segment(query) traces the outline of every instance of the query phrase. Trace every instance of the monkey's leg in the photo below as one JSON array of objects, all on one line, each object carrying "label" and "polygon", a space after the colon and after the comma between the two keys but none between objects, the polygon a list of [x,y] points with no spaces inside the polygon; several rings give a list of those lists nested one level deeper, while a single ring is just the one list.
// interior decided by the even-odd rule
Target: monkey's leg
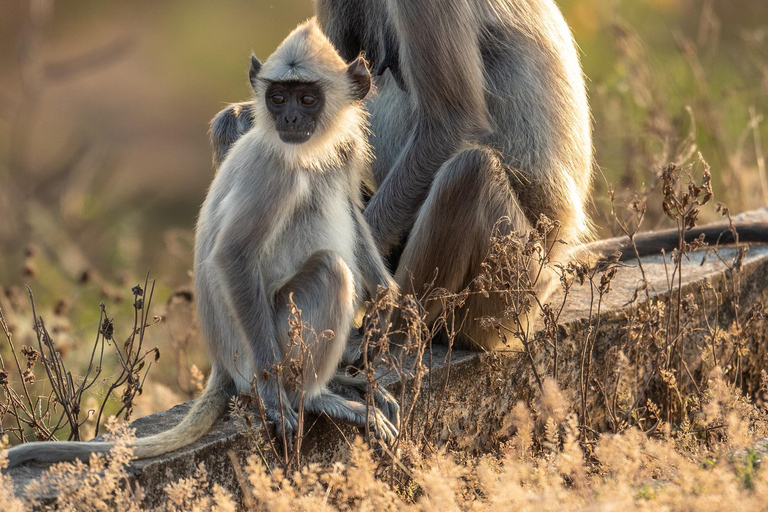
[{"label": "monkey's leg", "polygon": [[[356,401],[365,402],[365,398],[369,391],[368,383],[362,378],[351,377],[339,372],[331,381],[328,386],[331,391],[345,398]],[[400,407],[395,397],[388,390],[378,385],[376,390],[373,394],[374,402],[375,406],[382,411],[391,424],[398,426],[400,423]]]},{"label": "monkey's leg", "polygon": [[[306,410],[311,413],[326,413],[329,417],[358,426],[364,426],[366,419],[366,406],[358,395],[357,400],[349,400],[329,391],[326,387],[334,376],[346,344],[349,326],[356,312],[354,278],[349,268],[339,255],[331,251],[318,251],[309,258],[302,267],[276,294],[277,318],[277,332],[287,360],[306,361],[307,365],[303,369],[303,381],[306,393]],[[288,323],[290,313],[288,302],[291,294],[296,305],[301,311],[302,321],[307,323],[319,334],[327,330],[333,331],[333,338],[313,338],[306,328],[301,331],[302,342],[291,345],[289,340]],[[379,437],[387,442],[393,441],[398,431],[376,406],[370,411],[371,425]],[[294,392],[294,408],[299,395]],[[345,384],[342,378],[336,385]]]},{"label": "monkey's leg", "polygon": [[[354,319],[356,298],[353,274],[340,255],[332,251],[318,251],[310,256],[299,271],[290,278],[278,291],[275,296],[276,316],[276,331],[285,361],[304,361],[303,382],[308,397],[320,393],[335,374],[347,341],[350,325]],[[310,325],[317,337],[309,329],[299,328],[300,340],[295,338],[292,343],[289,328],[290,312],[289,299],[292,293],[295,305],[301,310],[302,323]],[[333,331],[333,337],[323,336],[324,331]],[[298,394],[294,392],[292,396],[295,408]]]},{"label": "monkey's leg", "polygon": [[331,391],[327,390],[306,402],[306,410],[311,413],[318,414],[324,414],[333,419],[358,427],[365,427],[366,422],[376,438],[390,445],[396,440],[398,433],[397,427],[391,423],[378,407],[368,408],[365,403],[357,400],[350,400]]},{"label": "monkey's leg", "polygon": [[[254,384],[258,386],[257,390],[265,408],[266,420],[274,423],[280,435],[285,431],[287,445],[291,445],[293,436],[298,427],[298,413],[293,409],[281,380],[266,375],[264,370],[270,371],[282,358],[279,348],[272,342],[255,344],[241,343],[242,335],[224,293],[224,279],[218,269],[208,262],[204,261],[196,265],[195,272],[198,313],[202,332],[211,358],[215,361],[214,365],[227,372],[235,385],[236,391],[250,392]],[[271,325],[273,319],[260,312],[271,310],[270,305],[265,297],[263,307],[253,306],[248,309],[249,313],[253,311],[264,317],[262,325],[268,327],[270,338],[274,337],[274,329]],[[241,294],[252,297],[258,295],[259,289],[254,294],[251,289],[247,289]],[[240,352],[250,347],[254,351],[252,358]],[[239,303],[246,303],[247,299],[239,295],[235,300]]]},{"label": "monkey's leg", "polygon": [[[490,250],[490,239],[499,220],[508,216],[510,222],[499,225],[501,234],[513,230],[524,233],[530,229],[508,177],[496,153],[486,147],[475,147],[458,152],[439,169],[425,202],[419,212],[406,244],[394,278],[404,292],[421,292],[424,286],[434,282],[434,286],[444,288],[451,292],[462,291],[481,271],[481,264]],[[501,298],[493,293],[488,297],[475,293],[468,298],[464,310],[457,312],[457,323],[461,321],[466,310],[461,343],[468,348],[488,350],[505,348],[494,329],[482,329],[479,319],[486,316],[499,316],[504,310]],[[542,296],[547,294],[552,275],[545,272],[539,279],[537,287]],[[439,313],[440,303],[433,301],[427,305],[430,323],[434,321]],[[528,321],[523,319],[524,329]]]}]

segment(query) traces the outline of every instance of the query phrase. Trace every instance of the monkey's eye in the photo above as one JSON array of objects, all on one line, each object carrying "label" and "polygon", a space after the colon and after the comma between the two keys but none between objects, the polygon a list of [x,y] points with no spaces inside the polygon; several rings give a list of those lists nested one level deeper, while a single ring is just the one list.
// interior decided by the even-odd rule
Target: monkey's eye
[{"label": "monkey's eye", "polygon": [[285,101],[285,97],[281,94],[273,94],[270,99],[271,99],[272,103],[276,105],[282,105]]},{"label": "monkey's eye", "polygon": [[310,106],[315,104],[317,100],[317,98],[311,95],[304,95],[305,96],[302,96],[300,102],[304,105]]}]

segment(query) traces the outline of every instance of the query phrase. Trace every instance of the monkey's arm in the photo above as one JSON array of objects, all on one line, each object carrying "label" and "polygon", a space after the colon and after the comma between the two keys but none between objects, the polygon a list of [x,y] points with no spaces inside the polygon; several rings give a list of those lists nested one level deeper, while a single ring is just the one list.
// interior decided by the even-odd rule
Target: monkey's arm
[{"label": "monkey's arm", "polygon": [[276,226],[277,220],[274,208],[271,215],[266,211],[253,212],[248,209],[250,198],[240,198],[229,203],[240,206],[240,212],[232,212],[231,220],[218,235],[214,248],[214,263],[223,277],[225,295],[230,311],[235,312],[234,317],[242,332],[249,342],[254,362],[259,369],[267,369],[281,358],[272,317],[272,308],[260,272],[254,272],[255,260],[252,256],[262,247],[269,233],[269,226]]},{"label": "monkey's arm", "polygon": [[244,134],[252,128],[253,120],[252,110],[253,102],[242,102],[229,105],[218,113],[211,122],[210,133],[211,142],[213,149],[213,160],[215,168],[219,168],[232,145]]},{"label": "monkey's arm", "polygon": [[357,208],[353,207],[355,212],[358,236],[358,241],[356,251],[360,269],[365,287],[371,297],[375,297],[378,285],[388,288],[393,295],[399,293],[398,286],[387,269],[373,239],[369,228],[362,214]]},{"label": "monkey's arm", "polygon": [[[474,131],[488,128],[488,114],[484,96],[483,65],[477,40],[478,24],[469,2],[458,0],[392,0],[389,4],[399,42],[399,53],[401,69],[409,94],[415,100],[417,123],[406,145],[366,210],[365,215],[382,252],[387,253],[413,221],[439,168],[456,150],[460,141]],[[423,22],[425,13],[429,13],[430,23]]]}]

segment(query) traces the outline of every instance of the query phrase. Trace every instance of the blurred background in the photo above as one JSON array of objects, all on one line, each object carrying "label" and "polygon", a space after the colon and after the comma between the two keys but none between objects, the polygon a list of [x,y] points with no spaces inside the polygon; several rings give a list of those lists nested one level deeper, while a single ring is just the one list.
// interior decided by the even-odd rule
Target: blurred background
[{"label": "blurred background", "polygon": [[[25,284],[35,293],[38,314],[48,318],[48,328],[75,376],[87,362],[99,317],[99,303],[104,301],[119,338],[130,333],[133,317],[131,286],[143,281],[148,269],[157,280],[152,313],[163,319],[147,331],[147,344],[160,347],[162,357],[148,378],[156,392],[140,397],[136,411],[142,415],[194,396],[207,368],[187,293],[176,293],[190,288],[193,230],[197,212],[213,174],[207,131],[209,121],[226,103],[248,99],[247,64],[250,51],[265,59],[294,26],[313,14],[311,0],[245,0],[211,1],[0,0],[0,306],[19,346],[31,342],[33,321]],[[596,174],[593,213],[601,237],[617,232],[610,215],[609,188],[623,201],[653,193],[660,167],[670,162],[687,165],[699,176],[703,165],[697,153],[711,166],[716,200],[727,203],[734,213],[768,204],[764,151],[768,145],[768,21],[768,3],[764,0],[557,0],[579,43],[595,121]],[[644,230],[664,225],[659,201],[651,200]],[[0,367],[10,350],[0,341]],[[111,370],[105,362],[105,383]]]}]

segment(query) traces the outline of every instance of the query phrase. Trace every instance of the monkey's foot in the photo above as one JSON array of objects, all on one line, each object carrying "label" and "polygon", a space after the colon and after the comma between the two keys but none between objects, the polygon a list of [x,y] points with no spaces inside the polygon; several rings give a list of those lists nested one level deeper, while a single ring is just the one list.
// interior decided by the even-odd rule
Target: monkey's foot
[{"label": "monkey's foot", "polygon": [[368,427],[375,438],[389,445],[394,443],[398,435],[398,429],[384,414],[377,406],[370,407],[358,396],[350,392],[350,388],[345,388],[345,394],[338,393],[330,389],[325,390],[322,394],[308,401],[305,406],[307,412],[318,414],[324,414],[331,419],[359,427]]},{"label": "monkey's foot", "polygon": [[[329,389],[336,393],[349,399],[358,401],[365,403],[369,389],[368,384],[364,379],[347,376],[338,372],[328,385]],[[381,410],[384,415],[391,424],[397,426],[400,424],[400,407],[396,398],[387,390],[380,386],[376,386],[375,392],[373,393],[374,403],[377,408]]]},{"label": "monkey's foot", "polygon": [[369,427],[375,438],[389,446],[393,446],[399,434],[398,429],[385,416],[382,411],[377,408],[374,408],[370,415]]},{"label": "monkey's foot", "polygon": [[283,443],[287,450],[290,451],[293,449],[295,438],[297,434],[299,426],[298,415],[292,408],[288,407],[282,410],[278,410],[270,408],[266,408],[267,421],[271,422],[274,426],[274,436]]}]

